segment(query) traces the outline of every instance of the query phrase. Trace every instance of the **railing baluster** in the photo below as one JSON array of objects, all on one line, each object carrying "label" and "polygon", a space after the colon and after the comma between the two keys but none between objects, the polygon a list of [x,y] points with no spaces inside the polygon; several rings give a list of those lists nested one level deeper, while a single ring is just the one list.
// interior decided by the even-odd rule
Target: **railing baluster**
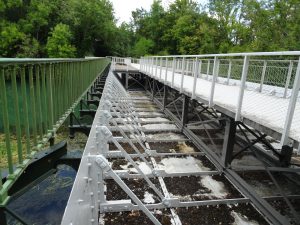
[{"label": "railing baluster", "polygon": [[14,170],[13,169],[13,165],[12,152],[10,138],[10,130],[9,125],[10,127],[9,120],[8,107],[7,100],[5,78],[5,69],[3,68],[1,68],[0,83],[1,102],[3,107],[2,111],[3,115],[3,121],[5,137],[6,150],[7,154],[8,171],[10,175],[13,174]]},{"label": "railing baluster", "polygon": [[288,97],[287,96],[287,93],[290,81],[293,68],[293,62],[294,61],[290,60],[290,64],[289,65],[287,77],[286,81],[285,86],[283,97],[284,98]]},{"label": "railing baluster", "polygon": [[249,56],[245,56],[244,59],[242,74],[240,87],[239,92],[237,105],[235,119],[236,121],[240,121],[241,119],[241,111],[243,99],[245,86],[246,82],[247,74],[248,74],[249,60]]},{"label": "railing baluster", "polygon": [[36,102],[34,86],[33,73],[33,65],[29,65],[29,77],[30,93],[30,97],[32,121],[33,141],[35,147],[37,144],[37,124],[36,115],[37,117],[36,108]]},{"label": "railing baluster", "polygon": [[166,58],[165,62],[166,64],[166,66],[165,69],[166,67],[165,72],[165,84],[167,82],[168,68],[168,58]]},{"label": "railing baluster", "polygon": [[174,85],[174,78],[175,72],[176,60],[177,59],[173,58],[172,65],[172,77],[171,86],[173,89]]},{"label": "railing baluster", "polygon": [[27,97],[27,90],[26,85],[27,87],[25,75],[26,75],[26,67],[24,66],[22,67],[21,76],[21,89],[22,93],[23,111],[23,115],[25,118],[24,125],[25,125],[26,143],[26,149],[27,157],[30,157],[31,150],[30,141],[30,133],[29,116],[28,106]]},{"label": "railing baluster", "polygon": [[[48,127],[48,110],[47,97],[46,80],[45,75],[46,77],[46,64],[42,64],[41,72],[42,84],[42,102],[43,124],[43,132],[45,133],[47,131]],[[71,89],[70,90],[71,92]]]},{"label": "railing baluster", "polygon": [[11,74],[12,87],[13,97],[15,117],[15,122],[17,141],[18,164],[22,164],[23,160],[22,144],[21,139],[21,134],[20,115],[19,103],[17,86],[16,77],[17,75],[16,70],[16,66],[13,66],[13,71]]},{"label": "railing baluster", "polygon": [[207,61],[207,67],[206,78],[208,81],[210,67],[210,59],[207,59],[208,63]]},{"label": "railing baluster", "polygon": [[227,75],[227,79],[226,84],[229,84],[231,75],[232,64],[232,60],[230,58],[229,63]]},{"label": "railing baluster", "polygon": [[201,59],[200,61],[200,65],[199,64],[199,60],[196,56],[195,64],[194,77],[193,86],[192,95],[192,99],[195,99],[195,93],[197,84],[199,69],[200,66],[200,70],[201,72]]},{"label": "railing baluster", "polygon": [[214,58],[214,60],[213,75],[211,83],[211,88],[209,100],[209,107],[212,107],[214,105],[213,100],[214,96],[215,84],[218,76],[219,70],[219,61],[220,61],[216,55]]},{"label": "railing baluster", "polygon": [[[48,72],[46,78],[47,78],[48,90],[48,95],[47,93],[48,98],[49,114],[50,114],[49,119],[49,127],[51,130],[52,132],[52,127],[54,124],[54,118],[53,101],[53,83],[52,85],[53,79],[53,64],[49,64],[47,70],[48,68]],[[79,89],[74,89],[77,90]]]},{"label": "railing baluster", "polygon": [[183,91],[184,76],[185,74],[185,63],[186,65],[185,61],[185,57],[183,57],[182,61],[181,76],[180,91],[181,94]]},{"label": "railing baluster", "polygon": [[36,92],[37,114],[38,125],[40,138],[41,140],[43,136],[43,129],[42,125],[43,117],[41,106],[41,102],[40,85],[40,75],[39,73],[40,69],[39,65],[36,65],[35,70],[36,68]]},{"label": "railing baluster", "polygon": [[262,92],[263,85],[265,77],[267,65],[267,61],[265,59],[263,63],[263,68],[261,78],[259,89],[259,92]]},{"label": "railing baluster", "polygon": [[160,73],[159,78],[162,79],[162,68],[163,64],[162,66],[163,62],[163,58],[160,58]]},{"label": "railing baluster", "polygon": [[157,77],[158,63],[158,57],[156,57],[155,68],[155,77]]},{"label": "railing baluster", "polygon": [[288,107],[285,119],[286,118],[282,135],[281,141],[281,145],[286,145],[290,144],[289,141],[289,134],[292,123],[293,118],[294,114],[300,87],[300,59],[299,57],[297,68],[295,77],[292,91],[291,96]]}]

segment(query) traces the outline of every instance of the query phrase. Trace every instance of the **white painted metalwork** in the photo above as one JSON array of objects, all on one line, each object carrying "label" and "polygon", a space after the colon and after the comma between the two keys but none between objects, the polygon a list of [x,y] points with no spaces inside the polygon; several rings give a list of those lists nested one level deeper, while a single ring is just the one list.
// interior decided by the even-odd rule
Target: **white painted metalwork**
[{"label": "white painted metalwork", "polygon": [[[298,59],[300,55],[300,51],[288,51],[286,52],[269,52],[245,53],[190,55],[154,56],[166,61],[177,61],[173,75],[173,62],[171,67],[166,63],[161,70],[168,76],[164,78],[164,83],[169,84],[181,92],[185,91],[190,92],[193,99],[198,97],[207,100],[209,107],[220,106],[234,113],[235,119],[240,121],[243,117],[248,119],[282,134],[281,144],[289,144],[289,138],[298,142],[300,141],[300,121],[299,88],[297,84],[298,80],[300,66]],[[197,72],[199,65],[191,66],[190,61],[197,59],[201,61],[201,66]],[[152,68],[151,61],[152,57],[143,57],[141,61],[147,60]],[[135,64],[133,66],[143,72],[143,65]]]}]

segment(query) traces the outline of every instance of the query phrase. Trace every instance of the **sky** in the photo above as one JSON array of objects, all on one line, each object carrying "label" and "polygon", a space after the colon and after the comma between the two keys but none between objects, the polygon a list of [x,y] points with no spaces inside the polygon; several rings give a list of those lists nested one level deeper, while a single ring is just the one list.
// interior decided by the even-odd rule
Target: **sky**
[{"label": "sky", "polygon": [[[149,11],[150,8],[153,1],[154,0],[109,0],[113,3],[115,14],[115,16],[118,20],[118,24],[120,24],[123,22],[130,22],[131,14],[131,12],[135,10],[137,8],[141,8],[141,7]],[[162,0],[162,3],[165,8],[167,8],[169,4],[175,1],[176,0]],[[206,2],[208,0],[198,0],[199,4],[201,2],[202,4]]]}]

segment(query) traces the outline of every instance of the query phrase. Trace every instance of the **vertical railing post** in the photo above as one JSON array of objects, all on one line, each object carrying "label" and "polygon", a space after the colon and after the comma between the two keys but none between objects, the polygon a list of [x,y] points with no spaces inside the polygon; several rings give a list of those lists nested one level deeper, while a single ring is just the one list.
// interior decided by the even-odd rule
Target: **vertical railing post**
[{"label": "vertical railing post", "polygon": [[206,79],[208,80],[209,73],[210,67],[210,59],[207,59],[208,63],[207,61],[207,66]]},{"label": "vertical railing post", "polygon": [[171,86],[173,89],[174,85],[174,78],[175,72],[176,60],[177,59],[173,58],[172,65],[172,77]]},{"label": "vertical railing post", "polygon": [[167,82],[168,70],[168,58],[166,58],[165,63],[166,63],[165,72],[165,84]]},{"label": "vertical railing post", "polygon": [[154,57],[152,57],[151,60],[151,77],[154,77]]},{"label": "vertical railing post", "polygon": [[214,103],[213,104],[214,93],[216,80],[218,76],[219,70],[219,60],[217,56],[216,57],[215,55],[214,60],[213,75],[211,84],[211,88],[209,100],[209,107],[212,107]]},{"label": "vertical railing post", "polygon": [[28,109],[27,98],[26,81],[26,68],[24,65],[21,69],[21,89],[22,93],[23,111],[23,116],[25,120],[24,124],[25,128],[26,144],[26,149],[27,157],[29,157],[31,152],[30,141],[30,131]]},{"label": "vertical railing post", "polygon": [[37,117],[36,109],[36,105],[35,90],[34,86],[33,71],[33,65],[29,65],[29,76],[30,94],[31,110],[32,114],[33,132],[33,140],[35,147],[37,144],[37,124],[36,115]]},{"label": "vertical railing post", "polygon": [[144,64],[145,62],[145,74],[148,74],[148,58],[143,59],[145,60]]},{"label": "vertical railing post", "polygon": [[155,77],[157,77],[158,63],[158,57],[156,57],[155,66]]},{"label": "vertical railing post", "polygon": [[288,72],[286,81],[285,86],[283,97],[284,98],[286,98],[287,94],[287,92],[289,85],[290,81],[293,68],[293,62],[291,59],[290,62]]},{"label": "vertical railing post", "polygon": [[181,76],[180,91],[181,94],[183,91],[184,76],[185,72],[185,57],[183,57],[182,61]]},{"label": "vertical railing post", "polygon": [[15,115],[14,113],[16,124],[16,131],[17,141],[18,163],[21,165],[23,161],[22,143],[21,140],[22,136],[21,131],[20,118],[19,101],[17,87],[16,76],[17,76],[16,72],[16,68],[14,65],[13,69],[13,73],[11,75],[13,94],[14,107]]},{"label": "vertical railing post", "polygon": [[231,72],[232,68],[232,61],[230,58],[229,63],[227,77],[226,85],[227,84],[228,85],[230,81]]},{"label": "vertical railing post", "polygon": [[288,145],[289,143],[289,134],[292,123],[293,118],[294,114],[300,87],[300,58],[299,58],[296,72],[294,82],[290,100],[289,103],[286,116],[285,118],[286,118],[282,135],[281,141],[281,145]]},{"label": "vertical railing post", "polygon": [[4,129],[5,137],[5,143],[7,156],[8,168],[9,175],[12,175],[14,171],[13,164],[12,152],[10,138],[10,131],[8,107],[6,88],[5,81],[5,69],[3,68],[1,68],[0,81],[0,97],[2,108],[2,113]]},{"label": "vertical railing post", "polygon": [[163,58],[160,58],[160,67],[159,78],[162,79],[162,68],[163,64],[162,66],[163,62]]},{"label": "vertical railing post", "polygon": [[53,86],[52,84],[53,80],[53,65],[51,64],[50,63],[48,68],[49,72],[49,73],[47,77],[48,77],[47,84],[48,82],[48,98],[50,99],[48,99],[50,118],[50,123],[51,125],[49,126],[53,126],[54,124],[54,119],[53,102],[53,88],[52,90]]},{"label": "vertical railing post", "polygon": [[263,85],[265,77],[267,65],[267,61],[265,59],[263,63],[263,68],[261,78],[259,89],[259,92],[262,92]]},{"label": "vertical railing post", "polygon": [[199,67],[201,72],[201,59],[200,62],[200,66],[199,64],[199,60],[200,59],[196,58],[195,63],[194,77],[193,86],[192,95],[192,99],[195,99],[195,94],[197,83],[199,71]]},{"label": "vertical railing post", "polygon": [[247,76],[248,72],[249,62],[249,56],[245,56],[244,59],[242,74],[240,87],[239,92],[237,105],[235,119],[236,121],[240,121],[241,119],[241,111],[243,99],[244,92],[246,81]]}]

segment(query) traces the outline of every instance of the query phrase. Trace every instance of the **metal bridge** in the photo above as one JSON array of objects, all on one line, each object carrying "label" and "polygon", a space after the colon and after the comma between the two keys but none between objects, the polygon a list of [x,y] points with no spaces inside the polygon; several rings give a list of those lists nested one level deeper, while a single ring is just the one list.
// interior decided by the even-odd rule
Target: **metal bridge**
[{"label": "metal bridge", "polygon": [[[80,132],[87,134],[88,138],[81,160],[64,157],[65,151],[56,151],[55,165],[66,162],[74,166],[78,171],[62,220],[62,224],[143,224],[238,224],[242,222],[252,224],[299,224],[300,218],[299,204],[300,190],[299,168],[300,116],[299,94],[300,84],[300,52],[274,52],[270,53],[244,53],[211,55],[155,56],[138,59],[113,57],[108,67],[108,59],[98,59],[42,61],[5,61],[5,66],[1,64],[1,104],[9,105],[5,85],[10,81],[12,85],[14,102],[18,102],[18,88],[22,89],[23,105],[15,104],[15,119],[12,127],[9,123],[9,112],[2,107],[9,174],[0,184],[2,205],[5,212],[5,202],[27,182],[19,182],[25,172],[29,175],[35,151],[41,150],[44,143],[52,139],[59,126],[70,115],[70,135]],[[80,103],[97,105],[97,110],[80,108],[80,114],[94,116],[94,122],[89,126],[76,123],[75,106]],[[18,144],[18,167],[14,161],[10,149],[11,133],[16,133]],[[26,106],[26,89],[29,85],[30,95],[30,107]],[[36,120],[28,121],[28,112],[34,112]],[[20,113],[25,111],[25,123],[20,118]],[[22,140],[23,125],[27,143]],[[16,80],[21,79],[21,88],[16,84]],[[40,157],[46,163],[49,158]],[[34,174],[33,180],[41,174]],[[27,147],[24,155],[23,145]]]}]

